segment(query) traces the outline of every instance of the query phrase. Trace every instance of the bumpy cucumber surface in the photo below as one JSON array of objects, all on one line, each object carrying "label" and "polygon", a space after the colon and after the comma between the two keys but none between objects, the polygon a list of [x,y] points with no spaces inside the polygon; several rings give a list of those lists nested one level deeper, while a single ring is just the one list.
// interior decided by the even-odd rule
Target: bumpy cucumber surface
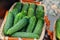
[{"label": "bumpy cucumber surface", "polygon": [[43,6],[39,5],[38,5],[36,9],[36,15],[37,19],[40,19],[41,17],[44,18],[44,10]]},{"label": "bumpy cucumber surface", "polygon": [[33,32],[34,33],[38,34],[39,36],[41,34],[43,26],[44,26],[44,20],[43,19],[39,19]]},{"label": "bumpy cucumber surface", "polygon": [[16,15],[14,21],[14,25],[25,16],[27,15],[27,11],[29,6],[26,2],[24,5],[23,3],[23,7],[21,12]]},{"label": "bumpy cucumber surface", "polygon": [[18,2],[17,2],[14,8],[12,8],[14,9],[9,12],[13,13],[14,17],[15,17],[17,13],[21,12],[22,7],[22,3]]},{"label": "bumpy cucumber surface", "polygon": [[11,35],[14,37],[18,37],[25,38],[39,38],[39,35],[33,33],[21,32],[17,32]]},{"label": "bumpy cucumber surface", "polygon": [[3,29],[4,34],[7,34],[8,29],[11,27],[12,27],[13,23],[13,14],[9,12],[7,18],[6,17],[6,22]]},{"label": "bumpy cucumber surface", "polygon": [[35,6],[35,4],[30,4],[28,11],[28,17],[30,17],[34,16]]},{"label": "bumpy cucumber surface", "polygon": [[32,32],[35,26],[36,22],[36,17],[34,16],[30,18],[29,23],[27,28],[27,32]]},{"label": "bumpy cucumber surface", "polygon": [[25,17],[22,19],[16,24],[7,31],[7,34],[11,35],[12,34],[26,26],[28,22],[28,18],[26,17]]}]

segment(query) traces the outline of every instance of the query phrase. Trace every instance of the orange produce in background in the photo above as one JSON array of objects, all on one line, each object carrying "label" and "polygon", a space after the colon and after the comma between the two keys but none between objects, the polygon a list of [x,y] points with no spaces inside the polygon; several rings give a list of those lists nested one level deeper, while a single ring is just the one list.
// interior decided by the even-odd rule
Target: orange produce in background
[{"label": "orange produce in background", "polygon": [[35,0],[21,0],[24,2],[33,2]]}]

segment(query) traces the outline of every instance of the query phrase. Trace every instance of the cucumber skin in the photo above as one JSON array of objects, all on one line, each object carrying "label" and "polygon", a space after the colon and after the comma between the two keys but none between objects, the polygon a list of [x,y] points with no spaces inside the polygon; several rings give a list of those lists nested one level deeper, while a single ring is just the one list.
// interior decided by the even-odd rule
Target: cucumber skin
[{"label": "cucumber skin", "polygon": [[30,17],[34,16],[34,9],[30,8],[28,10],[28,17],[32,18]]},{"label": "cucumber skin", "polygon": [[6,19],[6,22],[3,29],[4,34],[7,35],[7,33],[8,29],[12,27],[13,25],[13,14],[9,12]]},{"label": "cucumber skin", "polygon": [[36,15],[37,19],[40,19],[41,17],[44,18],[44,11],[43,6],[39,5],[38,5],[36,9]]},{"label": "cucumber skin", "polygon": [[15,17],[14,21],[14,25],[25,16],[27,15],[27,11],[29,6],[30,5],[26,3],[24,4],[23,5],[22,11],[18,13]]},{"label": "cucumber skin", "polygon": [[16,2],[16,4],[13,9],[14,10],[8,11],[10,12],[14,15],[14,19],[16,15],[20,12],[21,12],[22,7],[22,3]]},{"label": "cucumber skin", "polygon": [[19,13],[15,16],[14,22],[14,26],[18,21],[19,23],[19,19],[20,21],[25,15],[26,17],[27,13],[26,11],[23,11]]},{"label": "cucumber skin", "polygon": [[36,22],[36,17],[34,16],[30,18],[29,23],[27,28],[27,32],[32,32],[35,26]]},{"label": "cucumber skin", "polygon": [[39,19],[33,32],[34,33],[38,34],[39,36],[41,34],[44,23],[44,20],[40,19]]},{"label": "cucumber skin", "polygon": [[25,38],[39,38],[39,35],[33,33],[21,32],[17,32],[11,35],[14,37],[18,37]]},{"label": "cucumber skin", "polygon": [[[20,30],[27,25],[28,21],[28,18],[24,18],[21,20],[16,24],[7,31],[7,34],[11,35],[12,34],[19,30]],[[12,32],[12,30],[13,30],[13,31]]]},{"label": "cucumber skin", "polygon": [[35,4],[30,4],[28,11],[28,17],[30,17],[34,16],[35,6]]},{"label": "cucumber skin", "polygon": [[30,4],[27,3],[23,4],[22,12],[23,11],[27,11],[29,7],[29,5]]}]

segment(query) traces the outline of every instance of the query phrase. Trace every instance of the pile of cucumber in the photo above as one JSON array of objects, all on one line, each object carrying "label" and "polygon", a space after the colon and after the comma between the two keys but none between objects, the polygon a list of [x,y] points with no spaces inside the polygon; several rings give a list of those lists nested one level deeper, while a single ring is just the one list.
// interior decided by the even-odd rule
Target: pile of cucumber
[{"label": "pile of cucumber", "polygon": [[37,38],[37,40],[40,36],[42,31],[42,29],[44,25],[44,7],[40,5],[35,5],[34,3],[28,4],[30,3],[25,3],[23,4],[19,2],[17,2],[14,8],[12,9],[14,10],[9,11],[6,19],[6,22],[3,29],[4,35],[7,36],[17,37],[26,38]]}]

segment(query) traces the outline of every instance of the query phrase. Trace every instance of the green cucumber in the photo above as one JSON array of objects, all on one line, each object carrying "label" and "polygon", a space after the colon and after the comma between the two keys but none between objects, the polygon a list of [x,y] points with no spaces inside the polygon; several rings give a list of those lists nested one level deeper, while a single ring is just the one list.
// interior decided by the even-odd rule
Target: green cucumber
[{"label": "green cucumber", "polygon": [[29,6],[26,2],[24,5],[23,3],[23,7],[21,12],[16,15],[14,21],[14,25],[25,16],[27,15],[27,11]]},{"label": "green cucumber", "polygon": [[16,4],[13,9],[16,9],[21,10],[22,6],[22,3],[20,2],[16,2]]},{"label": "green cucumber", "polygon": [[22,12],[23,11],[27,11],[29,7],[29,5],[30,4],[27,3],[23,4]]},{"label": "green cucumber", "polygon": [[30,4],[28,11],[28,17],[30,17],[34,16],[35,4],[33,3],[34,4]]},{"label": "green cucumber", "polygon": [[39,19],[33,32],[34,33],[38,34],[39,36],[41,34],[43,26],[44,26],[44,20],[43,19]]},{"label": "green cucumber", "polygon": [[[19,13],[15,16],[14,23],[14,25],[18,23],[20,19],[21,20],[25,15],[26,17],[26,13],[28,12],[24,11],[20,13]],[[24,15],[23,16],[23,14],[24,14]]]},{"label": "green cucumber", "polygon": [[36,11],[36,15],[37,19],[40,19],[41,17],[44,18],[44,11],[43,6],[39,5],[37,5]]},{"label": "green cucumber", "polygon": [[20,12],[21,12],[22,7],[22,3],[18,2],[17,2],[14,8],[12,8],[14,9],[8,12],[14,13],[13,14],[15,19],[16,14]]},{"label": "green cucumber", "polygon": [[21,32],[17,32],[11,35],[14,37],[18,37],[25,38],[39,38],[39,35],[33,33]]},{"label": "green cucumber", "polygon": [[13,14],[9,12],[6,19],[6,22],[3,29],[4,34],[6,35],[9,28],[11,28],[13,25]]},{"label": "green cucumber", "polygon": [[32,32],[35,26],[36,22],[36,17],[34,16],[30,18],[29,23],[27,28],[27,32]]},{"label": "green cucumber", "polygon": [[[7,31],[7,34],[11,35],[12,34],[19,30],[20,30],[27,25],[28,21],[28,19],[29,18],[25,17],[22,19],[16,24]],[[13,31],[12,32],[12,30],[13,30]]]}]

